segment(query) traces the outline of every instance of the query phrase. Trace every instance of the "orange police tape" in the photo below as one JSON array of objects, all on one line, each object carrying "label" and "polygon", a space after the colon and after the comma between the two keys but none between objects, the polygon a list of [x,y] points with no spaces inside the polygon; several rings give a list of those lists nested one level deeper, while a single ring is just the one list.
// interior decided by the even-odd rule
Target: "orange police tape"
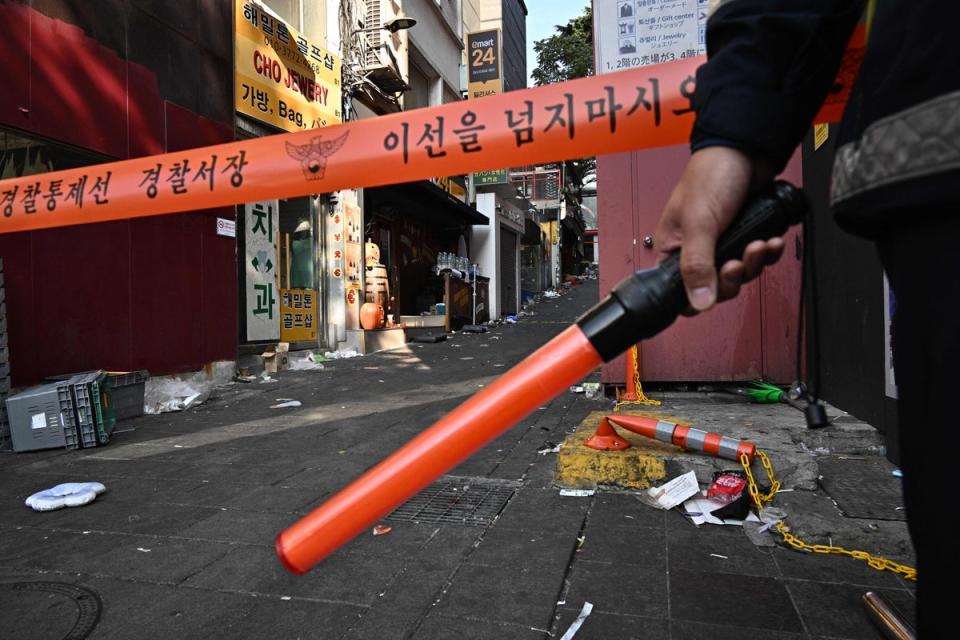
[{"label": "orange police tape", "polygon": [[[499,168],[565,160],[687,142],[693,120],[691,99],[701,57],[396,114],[333,126],[0,181],[0,234],[212,208],[254,201],[384,185]],[[836,94],[817,121],[837,120],[845,98]]]}]

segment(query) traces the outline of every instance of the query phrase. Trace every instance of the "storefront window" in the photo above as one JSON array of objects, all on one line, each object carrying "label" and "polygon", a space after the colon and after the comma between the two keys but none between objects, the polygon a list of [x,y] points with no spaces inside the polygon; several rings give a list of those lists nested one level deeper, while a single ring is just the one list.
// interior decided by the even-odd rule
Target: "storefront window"
[{"label": "storefront window", "polygon": [[80,167],[107,161],[105,157],[90,153],[80,152],[64,145],[57,144],[0,129],[0,180]]},{"label": "storefront window", "polygon": [[317,289],[315,273],[317,242],[314,235],[313,217],[310,206],[310,198],[305,197],[287,200],[281,200],[279,209],[280,243],[281,289]]}]

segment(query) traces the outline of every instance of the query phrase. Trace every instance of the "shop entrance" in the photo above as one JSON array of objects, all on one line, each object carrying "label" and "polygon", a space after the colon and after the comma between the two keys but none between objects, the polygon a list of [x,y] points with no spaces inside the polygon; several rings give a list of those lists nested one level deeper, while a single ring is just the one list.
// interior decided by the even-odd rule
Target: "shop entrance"
[{"label": "shop entrance", "polygon": [[241,339],[250,346],[282,342],[289,342],[291,350],[316,348],[323,345],[324,335],[320,328],[324,322],[323,298],[321,292],[322,241],[319,220],[319,199],[311,196],[251,203],[243,205],[238,238],[242,238],[240,273],[243,296]]},{"label": "shop entrance", "polygon": [[501,226],[500,249],[500,283],[501,315],[514,315],[518,312],[517,299],[517,271],[518,237],[517,233]]}]

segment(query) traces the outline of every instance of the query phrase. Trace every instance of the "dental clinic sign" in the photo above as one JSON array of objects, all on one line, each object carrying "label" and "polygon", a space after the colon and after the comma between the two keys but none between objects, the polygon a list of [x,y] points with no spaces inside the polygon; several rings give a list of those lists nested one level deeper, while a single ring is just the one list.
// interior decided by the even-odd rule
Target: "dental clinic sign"
[{"label": "dental clinic sign", "polygon": [[341,62],[339,58],[316,43],[309,40],[253,0],[235,0],[235,32],[235,108],[237,112],[288,131],[297,131],[337,124],[342,121]]}]

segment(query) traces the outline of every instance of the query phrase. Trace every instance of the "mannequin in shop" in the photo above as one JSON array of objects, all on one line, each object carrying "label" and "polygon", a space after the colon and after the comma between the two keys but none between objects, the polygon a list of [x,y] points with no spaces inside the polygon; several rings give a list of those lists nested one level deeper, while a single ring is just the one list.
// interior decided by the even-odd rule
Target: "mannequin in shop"
[{"label": "mannequin in shop", "polygon": [[289,288],[300,289],[315,289],[314,272],[314,260],[312,227],[309,220],[302,220],[293,232],[290,242],[290,279]]}]

